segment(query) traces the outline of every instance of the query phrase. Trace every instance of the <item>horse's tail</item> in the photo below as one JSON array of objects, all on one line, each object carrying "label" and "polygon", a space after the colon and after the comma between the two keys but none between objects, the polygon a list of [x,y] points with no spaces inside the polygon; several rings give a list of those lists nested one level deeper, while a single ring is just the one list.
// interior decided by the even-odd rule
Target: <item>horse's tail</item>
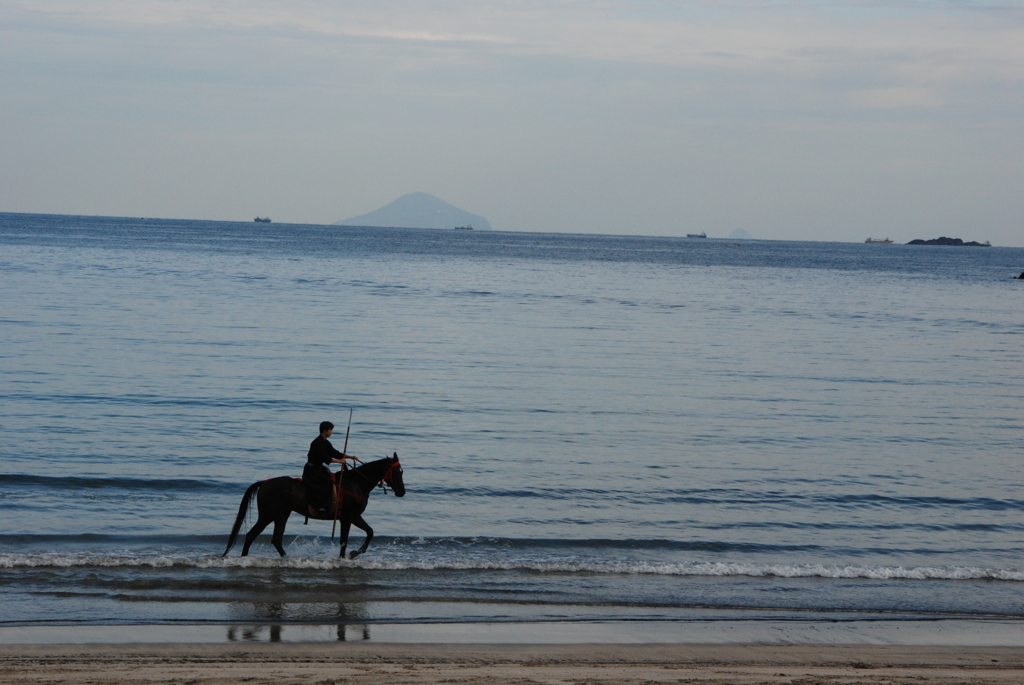
[{"label": "horse's tail", "polygon": [[226,549],[222,556],[226,556],[236,542],[239,533],[246,516],[248,508],[264,481],[259,481],[250,486],[244,494],[240,504],[239,511],[230,534]]}]

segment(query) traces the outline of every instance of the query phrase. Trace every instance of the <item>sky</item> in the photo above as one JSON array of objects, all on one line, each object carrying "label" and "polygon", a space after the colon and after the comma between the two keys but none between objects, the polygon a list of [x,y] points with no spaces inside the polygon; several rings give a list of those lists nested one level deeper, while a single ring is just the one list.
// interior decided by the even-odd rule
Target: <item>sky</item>
[{"label": "sky", "polygon": [[676,235],[703,231],[716,238],[741,228],[757,238],[845,241],[950,237],[1024,246],[1024,1],[795,2],[742,0],[717,2],[375,0],[371,1],[0,0],[0,211],[252,221],[257,214],[282,222],[327,223],[370,212],[408,192],[424,191],[489,220],[496,230]]}]

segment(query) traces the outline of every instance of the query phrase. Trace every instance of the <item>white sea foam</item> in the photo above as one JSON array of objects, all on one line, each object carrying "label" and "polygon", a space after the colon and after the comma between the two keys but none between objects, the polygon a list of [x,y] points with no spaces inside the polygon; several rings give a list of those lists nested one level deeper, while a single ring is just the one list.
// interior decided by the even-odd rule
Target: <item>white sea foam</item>
[{"label": "white sea foam", "polygon": [[98,568],[132,567],[149,568],[284,568],[322,570],[347,568],[395,571],[411,570],[420,571],[443,570],[470,571],[527,571],[543,573],[591,573],[632,575],[809,578],[897,580],[984,580],[1024,581],[1024,570],[992,568],[976,566],[905,566],[749,563],[737,562],[692,562],[674,563],[636,562],[493,560],[469,559],[428,559],[422,560],[365,558],[353,560],[325,557],[224,557],[203,555],[119,555],[72,553],[47,553],[43,554],[0,554],[0,569],[93,567]]}]

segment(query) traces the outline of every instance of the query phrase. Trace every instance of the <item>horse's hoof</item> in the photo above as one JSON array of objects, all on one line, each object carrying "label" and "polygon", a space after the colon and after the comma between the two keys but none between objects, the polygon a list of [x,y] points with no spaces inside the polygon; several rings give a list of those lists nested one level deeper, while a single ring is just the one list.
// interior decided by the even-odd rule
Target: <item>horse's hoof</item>
[{"label": "horse's hoof", "polygon": [[350,561],[351,559],[355,559],[357,557],[362,553],[358,551],[354,551],[350,553],[349,557]]}]

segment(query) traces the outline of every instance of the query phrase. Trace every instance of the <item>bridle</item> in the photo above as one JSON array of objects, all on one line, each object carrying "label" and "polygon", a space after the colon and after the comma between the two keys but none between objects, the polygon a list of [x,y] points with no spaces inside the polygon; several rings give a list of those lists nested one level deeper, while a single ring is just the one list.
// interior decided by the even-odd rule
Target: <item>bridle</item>
[{"label": "bridle", "polygon": [[[399,460],[395,459],[393,463],[388,468],[381,477],[376,486],[382,488],[385,494],[388,492],[387,488],[392,478],[392,473],[396,466],[398,467],[398,471],[401,475],[402,471],[401,465]],[[395,489],[392,484],[392,489]]]}]

